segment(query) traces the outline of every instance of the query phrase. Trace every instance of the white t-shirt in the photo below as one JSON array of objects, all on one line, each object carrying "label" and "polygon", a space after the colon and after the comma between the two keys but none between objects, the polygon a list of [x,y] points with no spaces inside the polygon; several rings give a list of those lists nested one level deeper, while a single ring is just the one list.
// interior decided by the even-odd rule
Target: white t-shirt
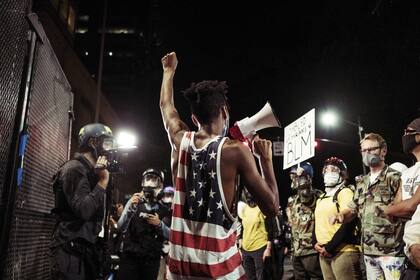
[{"label": "white t-shirt", "polygon": [[418,186],[420,185],[420,162],[416,162],[416,164],[408,169],[404,172],[403,172],[401,177],[402,187],[402,200],[405,200],[411,198],[416,191]]},{"label": "white t-shirt", "polygon": [[382,171],[381,169],[380,171],[374,172],[376,173],[371,172],[370,175],[370,184],[373,184],[377,179]]},{"label": "white t-shirt", "polygon": [[[402,201],[411,198],[416,191],[418,186],[420,185],[420,162],[416,162],[416,164],[408,169],[402,173],[401,179],[402,185]],[[405,249],[406,256],[410,258],[409,247],[415,244],[420,244],[420,206],[418,206],[416,211],[413,216],[411,220],[406,222],[403,239],[406,244]]]},{"label": "white t-shirt", "polygon": [[420,244],[420,205],[418,205],[416,210],[411,220],[406,223],[405,228],[403,239],[406,245],[405,246],[404,250],[407,257],[410,259],[411,255],[409,251],[410,246],[414,245],[415,244]]}]

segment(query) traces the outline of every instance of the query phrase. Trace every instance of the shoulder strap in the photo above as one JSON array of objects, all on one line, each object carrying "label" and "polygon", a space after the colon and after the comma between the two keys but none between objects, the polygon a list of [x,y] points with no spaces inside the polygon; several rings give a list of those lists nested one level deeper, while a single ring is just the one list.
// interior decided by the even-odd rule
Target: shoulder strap
[{"label": "shoulder strap", "polygon": [[340,206],[338,202],[338,196],[341,190],[346,189],[344,188],[348,188],[352,190],[353,188],[349,185],[343,184],[336,192],[333,197],[333,203],[335,203],[336,204],[337,212],[340,212]]}]

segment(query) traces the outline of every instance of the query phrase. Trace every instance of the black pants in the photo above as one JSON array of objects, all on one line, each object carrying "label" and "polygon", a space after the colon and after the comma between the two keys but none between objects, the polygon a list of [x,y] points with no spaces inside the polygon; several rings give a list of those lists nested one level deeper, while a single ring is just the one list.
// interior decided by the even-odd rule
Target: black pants
[{"label": "black pants", "polygon": [[283,278],[284,270],[284,257],[285,259],[284,251],[284,247],[280,247],[280,248],[275,247],[272,251],[272,256],[268,258],[264,261],[264,266],[263,279],[265,280],[269,280],[273,279],[274,280],[281,279]]},{"label": "black pants", "polygon": [[254,251],[247,251],[242,249],[243,265],[248,280],[262,280],[263,278],[263,271],[264,267],[263,258],[263,254],[266,247],[266,246]]},{"label": "black pants", "polygon": [[133,257],[122,254],[120,264],[118,271],[118,275],[117,279],[122,280],[156,280],[159,272],[160,258],[153,258],[155,259],[145,258]]},{"label": "black pants", "polygon": [[418,268],[407,259],[406,258],[406,262],[404,266],[405,267],[404,270],[401,275],[400,280],[420,280],[420,269]]},{"label": "black pants", "polygon": [[88,280],[97,279],[96,273],[97,269],[92,262],[93,258],[92,252],[90,248],[85,248],[83,253],[71,249],[69,245],[63,245],[51,249],[51,276],[53,280]]}]

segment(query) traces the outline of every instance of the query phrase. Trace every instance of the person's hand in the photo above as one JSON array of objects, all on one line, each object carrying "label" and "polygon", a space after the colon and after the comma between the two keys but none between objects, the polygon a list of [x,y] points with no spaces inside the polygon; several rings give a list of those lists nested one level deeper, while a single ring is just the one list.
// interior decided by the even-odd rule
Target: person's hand
[{"label": "person's hand", "polygon": [[146,219],[148,223],[152,225],[157,226],[160,224],[160,220],[158,215],[157,213],[155,214],[148,214],[148,218]]},{"label": "person's hand", "polygon": [[134,205],[138,204],[141,199],[141,193],[134,193],[130,200],[131,204]]},{"label": "person's hand", "polygon": [[96,174],[98,178],[98,185],[104,189],[106,189],[108,185],[109,179],[109,172],[106,168],[108,164],[108,162],[105,156],[99,156],[99,158],[98,158],[94,168]]},{"label": "person's hand", "polygon": [[283,252],[285,256],[289,253],[289,249],[286,245],[286,247],[284,247],[284,252]]},{"label": "person's hand", "polygon": [[323,248],[319,243],[317,243],[314,245],[314,249],[319,253],[321,253]]},{"label": "person's hand", "polygon": [[328,252],[326,251],[325,247],[322,247],[321,250],[320,255],[327,258],[331,258],[333,256]]},{"label": "person's hand", "polygon": [[343,223],[344,219],[344,215],[340,213],[338,213],[338,214],[330,216],[329,218],[329,222],[332,226],[333,225],[338,222],[339,223]]},{"label": "person's hand", "polygon": [[259,138],[258,134],[257,136],[255,136],[252,143],[253,147],[253,151],[256,156],[266,160],[272,160],[272,143],[270,140]]},{"label": "person's hand", "polygon": [[266,258],[271,257],[271,249],[267,247],[264,251],[263,254],[263,262]]},{"label": "person's hand", "polygon": [[163,69],[165,73],[171,74],[174,75],[178,62],[175,51],[167,54],[161,59]]}]

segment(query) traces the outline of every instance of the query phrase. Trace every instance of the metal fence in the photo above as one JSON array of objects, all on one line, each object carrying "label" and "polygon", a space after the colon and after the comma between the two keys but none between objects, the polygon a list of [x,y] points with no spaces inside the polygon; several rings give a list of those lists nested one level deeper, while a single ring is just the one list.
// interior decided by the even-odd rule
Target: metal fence
[{"label": "metal fence", "polygon": [[[68,82],[53,51],[40,23],[33,14],[28,21],[28,8],[30,4],[30,0],[0,0],[0,116],[1,120],[0,141],[0,180],[1,210],[7,203],[13,207],[11,220],[4,219],[8,231],[7,258],[4,263],[2,279],[49,279],[49,244],[54,223],[50,213],[54,203],[54,198],[52,190],[52,177],[60,165],[68,159],[71,122],[69,112],[72,108],[73,96]],[[25,117],[27,132],[29,136],[23,160],[23,173],[21,185],[12,184],[8,185],[6,175],[13,155],[10,151],[13,147],[13,132],[16,128],[15,120],[20,114],[19,100],[22,96],[25,80],[26,69],[30,59],[33,59],[32,72],[29,86],[28,103],[28,109]],[[28,38],[28,33],[36,37],[36,44],[33,58],[29,56],[30,42]],[[10,194],[10,186],[16,186],[15,195],[3,195]]]}]

